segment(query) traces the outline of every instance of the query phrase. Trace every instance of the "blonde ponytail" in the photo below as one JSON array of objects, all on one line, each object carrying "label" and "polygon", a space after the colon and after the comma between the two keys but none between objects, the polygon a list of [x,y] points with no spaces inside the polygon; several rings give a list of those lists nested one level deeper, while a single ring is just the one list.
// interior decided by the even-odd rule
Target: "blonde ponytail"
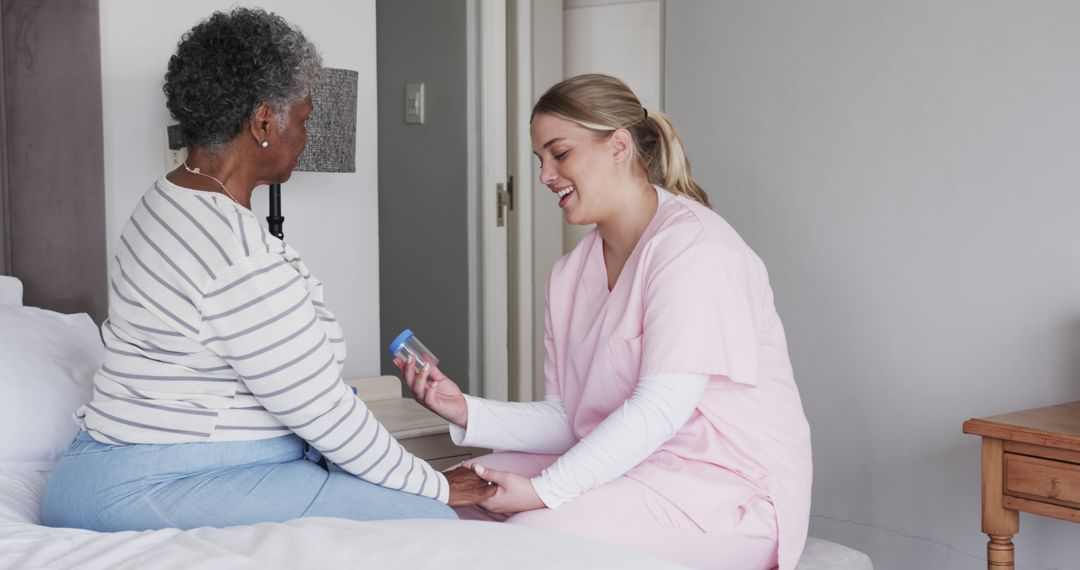
[{"label": "blonde ponytail", "polygon": [[669,116],[659,111],[648,113],[648,121],[658,133],[656,149],[649,153],[643,152],[643,164],[650,177],[650,181],[662,186],[673,193],[685,195],[711,208],[708,196],[692,177],[690,163],[686,156],[682,142]]},{"label": "blonde ponytail", "polygon": [[596,133],[598,137],[607,138],[617,129],[624,128],[630,132],[634,141],[636,154],[651,183],[661,186],[673,193],[684,195],[711,208],[708,196],[692,178],[690,165],[680,138],[670,118],[664,113],[646,110],[628,86],[616,78],[601,74],[584,74],[567,79],[553,86],[541,97],[533,108],[532,115],[549,114],[575,123]]}]

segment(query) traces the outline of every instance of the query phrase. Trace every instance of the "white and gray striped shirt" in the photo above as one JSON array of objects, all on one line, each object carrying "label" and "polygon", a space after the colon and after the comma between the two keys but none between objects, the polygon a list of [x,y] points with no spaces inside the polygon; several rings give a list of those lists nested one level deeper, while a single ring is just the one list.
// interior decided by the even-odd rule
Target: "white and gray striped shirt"
[{"label": "white and gray striped shirt", "polygon": [[162,177],[141,199],[122,233],[110,275],[109,319],[101,326],[107,355],[94,380],[94,399],[77,413],[94,439],[110,444],[206,442],[256,440],[296,433],[338,466],[369,482],[447,502],[450,490],[444,476],[402,448],[340,379],[346,353],[342,329],[324,303],[322,284],[308,272],[298,252],[264,230],[253,213],[220,194],[179,187]]}]

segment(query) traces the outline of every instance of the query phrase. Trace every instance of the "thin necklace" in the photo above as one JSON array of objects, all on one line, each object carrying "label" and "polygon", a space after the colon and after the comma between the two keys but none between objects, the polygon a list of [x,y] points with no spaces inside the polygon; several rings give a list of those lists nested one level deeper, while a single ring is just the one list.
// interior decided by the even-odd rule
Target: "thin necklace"
[{"label": "thin necklace", "polygon": [[208,174],[201,172],[200,167],[193,168],[189,167],[185,161],[183,164],[184,168],[190,173],[203,176],[209,178],[217,183],[224,191],[228,197],[234,201],[239,206],[243,207],[243,205],[239,203],[223,183],[218,179]]}]

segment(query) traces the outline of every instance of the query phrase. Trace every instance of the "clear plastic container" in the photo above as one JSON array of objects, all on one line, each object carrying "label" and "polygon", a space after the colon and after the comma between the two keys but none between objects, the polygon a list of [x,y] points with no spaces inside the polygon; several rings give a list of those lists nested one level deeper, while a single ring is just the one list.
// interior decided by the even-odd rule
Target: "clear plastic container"
[{"label": "clear plastic container", "polygon": [[429,367],[438,365],[439,360],[416,336],[410,329],[406,329],[391,342],[388,351],[393,356],[400,358],[403,362],[407,362],[410,356],[414,358],[415,362],[415,366],[418,372],[429,370]]}]

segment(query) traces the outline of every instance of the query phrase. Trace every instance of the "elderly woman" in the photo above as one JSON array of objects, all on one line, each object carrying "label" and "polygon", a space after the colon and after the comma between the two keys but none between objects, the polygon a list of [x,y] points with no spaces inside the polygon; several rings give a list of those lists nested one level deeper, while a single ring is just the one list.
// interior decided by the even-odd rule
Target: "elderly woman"
[{"label": "elderly woman", "polygon": [[180,123],[191,151],[185,164],[157,180],[138,203],[121,236],[111,273],[109,318],[101,328],[108,355],[94,379],[93,400],[76,413],[84,426],[58,465],[46,491],[42,515],[45,524],[106,531],[234,525],[315,516],[367,519],[456,516],[449,506],[476,504],[495,490],[464,468],[444,475],[403,449],[340,379],[346,351],[341,328],[324,303],[322,284],[310,273],[297,252],[267,232],[249,208],[255,186],[287,181],[307,141],[305,121],[312,110],[310,91],[320,69],[320,54],[301,32],[277,16],[260,10],[238,8],[229,13],[216,13],[184,35],[168,65],[164,88],[169,110]]}]

